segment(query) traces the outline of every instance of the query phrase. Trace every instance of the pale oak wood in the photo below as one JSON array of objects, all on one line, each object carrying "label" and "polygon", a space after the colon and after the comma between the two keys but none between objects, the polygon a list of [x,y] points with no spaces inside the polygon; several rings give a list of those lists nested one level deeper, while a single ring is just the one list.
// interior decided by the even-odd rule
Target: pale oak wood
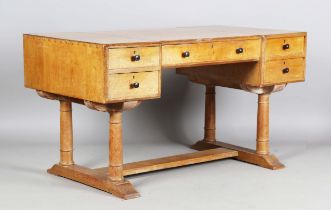
[{"label": "pale oak wood", "polygon": [[[122,122],[122,111],[134,108],[140,104],[140,102],[133,102],[117,103],[105,105],[88,101],[83,102],[89,108],[100,111],[109,112],[110,117],[109,124],[109,167],[94,170],[79,166],[63,158],[62,151],[67,152],[72,152],[72,130],[71,107],[71,103],[67,97],[65,101],[61,101],[61,124],[60,128],[61,138],[61,159],[60,163],[53,166],[48,172],[52,174],[62,176],[105,191],[113,193],[116,196],[126,199],[138,197],[138,193],[128,181],[124,180],[124,176],[177,167],[199,163],[223,159],[238,156],[237,152],[232,150],[224,149],[223,148],[172,156],[137,162],[123,165]],[[63,99],[62,97],[42,92],[38,92],[44,97],[48,97],[51,99]],[[65,155],[64,158],[68,158],[72,161],[72,157]]]},{"label": "pale oak wood", "polygon": [[[144,72],[131,73],[119,74],[109,74],[108,77],[108,100],[115,102],[120,101],[138,100],[143,99],[159,98],[161,93],[161,71],[155,70],[156,71]],[[131,85],[134,83],[139,83],[139,88],[133,88]]]},{"label": "pale oak wood", "polygon": [[[37,90],[42,97],[61,101],[61,148],[60,164],[54,165],[48,172],[68,178],[110,192],[119,197],[126,199],[140,196],[124,176],[231,157],[271,169],[278,169],[284,167],[275,156],[269,154],[269,94],[273,91],[282,89],[287,83],[303,81],[305,76],[306,33],[301,32],[217,26],[152,30],[87,33],[69,33],[24,35],[25,86]],[[160,97],[161,77],[161,67],[178,67],[177,72],[188,77],[191,81],[206,85],[205,116],[205,139],[192,147],[199,150],[211,149],[205,151],[123,164],[122,126],[121,117],[124,110],[135,108],[143,100]],[[257,145],[255,151],[215,141],[215,86],[221,86],[240,89],[259,94],[257,129]],[[74,164],[72,154],[72,133],[71,102],[83,104],[92,109],[109,113],[109,167],[102,169],[91,170]],[[290,68],[290,72],[280,76],[279,69],[285,65]],[[183,50],[189,50],[191,57],[182,58]],[[139,82],[140,90],[131,88],[132,82]],[[131,55],[139,55],[141,60],[131,61]],[[291,48],[283,49],[284,43],[288,43]],[[236,53],[237,48],[243,48],[243,53]],[[220,147],[228,149],[212,149]]]},{"label": "pale oak wood", "polygon": [[[160,48],[158,47],[138,47],[133,48],[113,48],[108,50],[108,68],[110,69],[131,68],[143,67],[152,66],[157,66],[157,68],[160,64],[160,58],[159,56],[160,52]],[[135,55],[139,55],[140,56],[140,60],[135,62],[131,61],[131,57]]]},{"label": "pale oak wood", "polygon": [[36,36],[47,37],[51,37],[56,39],[78,41],[88,43],[93,43],[112,46],[112,47],[117,46],[121,47],[131,45],[129,46],[135,45],[136,46],[149,44],[148,45],[163,43],[168,44],[177,43],[200,42],[215,40],[219,40],[231,38],[255,38],[259,36],[264,36],[270,38],[275,38],[287,36],[287,37],[296,36],[304,36],[306,32],[299,32],[284,30],[253,28],[244,27],[222,26],[201,26],[197,27],[188,27],[166,28],[147,29],[139,30],[125,30],[102,32],[73,32],[51,33],[46,33],[32,34]]},{"label": "pale oak wood", "polygon": [[[214,59],[213,47],[212,43],[206,43],[185,44],[171,45],[166,45],[162,46],[162,65],[165,66],[171,67],[172,66],[177,66],[181,65],[182,66],[195,64],[200,63],[209,63],[213,61]],[[188,52],[190,53],[189,57],[183,57],[181,53]]]},{"label": "pale oak wood", "polygon": [[[249,40],[228,40],[216,42],[214,42],[214,47],[213,45],[215,57],[216,62],[217,61],[234,61],[239,62],[237,61],[254,60],[259,60],[260,56],[261,46],[261,39],[255,39],[251,40],[247,39]],[[236,50],[240,48],[244,49],[242,53],[237,53]]]},{"label": "pale oak wood", "polygon": [[127,175],[139,174],[142,173],[165,169],[178,167],[211,161],[234,157],[238,155],[237,151],[220,148],[221,149],[213,149],[205,151],[178,155],[143,161],[130,163],[124,165],[124,174]]},{"label": "pale oak wood", "polygon": [[24,65],[25,87],[69,97],[106,103],[105,94],[105,66],[106,62],[105,57],[104,48],[100,45],[51,39],[24,35]]},{"label": "pale oak wood", "polygon": [[[266,46],[266,58],[267,60],[282,59],[285,57],[289,58],[298,57],[305,57],[305,37],[303,36],[300,36],[296,37],[291,37],[273,38],[267,39]],[[289,45],[289,49],[283,49],[283,44],[287,44]]]},{"label": "pale oak wood", "polygon": [[73,157],[73,138],[72,117],[72,105],[70,101],[60,101],[60,163],[58,164],[65,166],[72,165],[74,164]]},{"label": "pale oak wood", "polygon": [[[105,191],[110,192],[116,196],[125,199],[135,198],[140,196],[128,180],[124,180],[123,173],[122,130],[122,111],[134,108],[141,103],[138,101],[134,101],[110,104],[107,105],[88,101],[83,101],[67,97],[41,91],[37,91],[40,96],[46,98],[60,101],[60,163],[53,166],[48,172],[55,175],[62,176]],[[76,165],[73,161],[73,146],[72,123],[72,109],[71,100],[83,104],[92,109],[109,112],[110,117],[109,124],[109,166],[106,174],[99,174],[90,169]]]},{"label": "pale oak wood", "polygon": [[204,136],[204,140],[208,142],[215,142],[216,140],[216,121],[215,94],[215,86],[210,85],[206,85],[205,105],[205,119]]},{"label": "pale oak wood", "polygon": [[84,101],[84,103],[82,104],[86,105],[86,107],[90,108],[90,109],[104,112],[117,111],[123,111],[130,110],[135,108],[141,104],[141,101],[130,101],[122,103],[122,102],[117,103],[105,104],[97,103],[89,101]]},{"label": "pale oak wood", "polygon": [[108,170],[109,174],[108,176],[111,181],[121,181],[124,179],[123,174],[123,153],[122,132],[122,111],[113,110],[108,112],[110,116],[109,121],[109,165]]},{"label": "pale oak wood", "polygon": [[230,144],[217,141],[212,143],[204,141],[198,141],[198,142],[190,147],[193,149],[195,149],[200,151],[207,150],[215,148],[226,148],[232,150],[234,150],[238,152],[238,156],[233,158],[238,160],[256,165],[263,167],[268,169],[277,170],[281,169],[285,167],[282,163],[280,163],[276,156],[275,156],[271,154],[267,155],[261,155],[256,153],[256,151],[251,149],[245,148]]},{"label": "pale oak wood", "polygon": [[[235,62],[244,61],[258,61],[260,56],[260,51],[261,39],[256,38],[254,39],[250,39],[240,40],[236,39],[213,42],[208,42],[189,44],[165,45],[162,46],[162,67],[188,66],[192,66],[204,64],[205,65],[209,65],[219,63]],[[189,57],[183,57],[181,53],[188,52],[190,53]],[[237,53],[236,50],[240,48],[244,49],[242,53]]]},{"label": "pale oak wood", "polygon": [[124,180],[122,181],[110,181],[108,178],[108,174],[106,173],[103,174],[97,173],[92,169],[91,169],[77,165],[66,166],[66,167],[57,164],[48,170],[48,173],[55,175],[64,177],[95,188],[102,190],[106,192],[112,193],[113,195],[123,199],[130,199],[140,197],[140,195],[129,181]]},{"label": "pale oak wood", "polygon": [[[305,74],[306,62],[305,58],[292,58],[294,59],[274,60],[268,60],[263,66],[264,71],[260,69],[260,63],[244,63],[220,65],[199,67],[181,68],[177,68],[177,73],[188,77],[193,82],[207,85],[207,84],[220,86],[241,89],[241,86],[246,85],[258,87],[266,87],[280,84],[284,84],[296,82],[301,82],[305,80]],[[290,69],[288,73],[282,72],[286,68]]]},{"label": "pale oak wood", "polygon": [[[94,169],[91,169],[77,165],[73,165],[64,167],[57,164],[48,170],[49,173],[67,178],[111,193],[116,196],[121,198],[128,199],[141,196],[134,188],[131,183],[121,177],[123,179],[117,180],[109,179],[110,167]],[[149,160],[130,163],[123,165],[123,175],[126,176],[149,172],[158,170],[162,170],[177,167],[224,159],[238,156],[238,152],[233,150],[221,148],[217,148],[204,151],[190,153],[160,158]]]},{"label": "pale oak wood", "polygon": [[123,153],[122,132],[122,111],[132,109],[138,106],[141,102],[135,101],[121,103],[117,103],[106,105],[96,103],[87,101],[85,101],[85,105],[90,108],[95,110],[107,112],[109,113],[109,157],[108,176],[109,180],[115,182],[124,180],[123,173]]},{"label": "pale oak wood", "polygon": [[269,93],[258,94],[258,99],[257,128],[256,150],[256,153],[261,155],[265,155],[269,154]]},{"label": "pale oak wood", "polygon": [[[305,63],[306,63],[304,58],[297,58],[293,59],[279,60],[268,61],[266,64],[264,79],[264,84],[281,84],[293,82],[297,82],[304,81],[305,79]],[[289,72],[284,74],[283,70],[288,67]]]},{"label": "pale oak wood", "polygon": [[244,63],[225,64],[221,65],[207,66],[200,67],[178,68],[176,69],[176,73],[182,75],[187,76],[188,79],[193,82],[202,84],[207,85],[212,85],[232,88],[241,89],[241,85],[248,85],[257,87],[261,86],[261,77],[262,77],[260,69],[260,64],[257,62],[242,62]]},{"label": "pale oak wood", "polygon": [[[241,85],[247,85],[259,87],[303,81],[305,80],[305,66],[306,36],[289,36],[285,35],[282,37],[273,37],[263,36],[261,42],[260,57],[255,61],[258,63],[239,63],[220,65],[198,67],[182,68],[183,67],[177,68],[177,73],[185,75],[193,82],[204,84],[212,84],[227,87],[240,89]],[[227,40],[223,43],[235,43],[240,41]],[[224,46],[220,48],[229,53],[234,52],[234,50],[226,50]],[[283,73],[282,69],[290,68],[289,73]],[[289,49],[283,49],[283,44],[289,44]],[[229,59],[232,57],[227,54],[227,58]],[[257,52],[257,48],[255,48],[255,53]],[[250,40],[248,41],[252,42],[255,40]]]},{"label": "pale oak wood", "polygon": [[145,72],[156,71],[160,71],[160,67],[158,66],[145,66],[141,67],[127,68],[110,69],[107,70],[107,72],[110,76],[110,74],[115,74],[130,73]]},{"label": "pale oak wood", "polygon": [[75,98],[67,97],[68,96],[63,96],[51,93],[38,90],[36,90],[37,93],[40,97],[52,100],[64,101],[68,101],[80,104],[84,105],[82,104],[84,104],[84,100]]},{"label": "pale oak wood", "polygon": [[[272,71],[267,71],[266,62],[276,56],[280,59],[296,58],[305,56],[306,42],[306,34],[302,32],[287,32],[276,30],[240,28],[236,27],[210,26],[211,27],[181,28],[158,30],[149,30],[137,32],[116,32],[74,33],[24,35],[25,86],[31,88],[68,97],[75,98],[101,103],[110,103],[131,100],[142,100],[160,97],[160,92],[152,96],[135,93],[140,91],[127,91],[119,93],[116,82],[111,77],[120,73],[152,71],[158,71],[163,67],[184,67],[244,62],[258,62],[258,65],[249,65],[243,67],[251,73],[242,73],[236,81],[240,81],[247,85],[264,86],[275,84],[280,81],[268,80],[263,80],[273,75]],[[191,50],[191,57],[182,58],[181,54],[183,50]],[[291,47],[282,51],[280,41],[289,43]],[[160,83],[145,82],[153,85],[148,88],[160,89]],[[141,59],[137,61],[131,61],[131,55],[140,55]],[[237,54],[234,50],[239,47],[243,48],[243,53]],[[284,83],[301,81],[290,78]],[[128,40],[134,39],[134,35],[138,39],[132,43]],[[140,36],[145,38],[137,45]],[[125,44],[115,40],[127,40]],[[167,33],[168,40],[162,39]],[[240,83],[231,85],[240,87]],[[128,97],[133,92],[135,96]],[[86,41],[91,39],[95,42]],[[110,40],[104,43],[103,40]],[[112,97],[115,93],[116,97]]]},{"label": "pale oak wood", "polygon": [[[220,148],[212,149],[204,151],[184,154],[165,157],[129,163],[123,165],[123,175],[126,176],[155,171],[178,167],[195,164],[212,161],[217,160],[234,157],[238,155],[237,151],[226,149]],[[99,168],[95,170],[99,173],[105,173],[109,168]]]},{"label": "pale oak wood", "polygon": [[[282,90],[286,85],[279,85],[277,86],[273,86],[260,88],[245,86],[241,87],[245,90],[253,93],[258,94],[258,107],[257,116],[256,149],[255,151],[216,141],[215,136],[210,140],[206,139],[206,137],[202,140],[193,145],[191,148],[202,151],[203,150],[208,150],[214,148],[222,147],[238,151],[238,155],[237,159],[271,169],[280,169],[284,167],[278,160],[275,156],[269,154],[269,97],[270,93]],[[215,118],[215,111],[209,107],[215,107],[215,98],[210,98],[209,93],[214,90],[210,89],[206,85],[207,89],[206,93],[205,110],[205,126],[211,124],[211,128],[216,123],[212,120]],[[205,128],[205,136],[210,135],[209,130]]]}]

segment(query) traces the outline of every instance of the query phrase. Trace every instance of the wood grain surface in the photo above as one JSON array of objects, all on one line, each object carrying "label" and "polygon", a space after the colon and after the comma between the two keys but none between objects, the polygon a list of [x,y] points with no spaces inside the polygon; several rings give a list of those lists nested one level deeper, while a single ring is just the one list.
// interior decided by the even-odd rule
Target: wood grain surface
[{"label": "wood grain surface", "polygon": [[49,37],[59,39],[76,41],[114,46],[133,45],[144,45],[148,44],[150,45],[160,43],[176,43],[199,42],[222,39],[244,37],[246,38],[260,36],[276,37],[289,36],[296,36],[306,34],[303,32],[298,32],[294,31],[256,28],[225,26],[200,26],[196,27],[188,27],[166,28],[147,29],[137,30],[123,30],[117,31],[95,32],[73,32],[51,33],[30,34],[43,37]]},{"label": "wood grain surface", "polygon": [[[24,35],[24,53],[25,87],[60,95],[104,104],[132,100],[145,100],[160,97],[161,88],[161,73],[152,71],[159,71],[163,68],[181,68],[181,73],[189,76],[192,81],[200,83],[239,88],[243,85],[247,85],[259,87],[282,83],[298,82],[304,80],[305,73],[305,59],[301,60],[300,64],[289,59],[305,58],[306,40],[306,33],[277,30],[248,28],[243,27],[209,26],[207,27],[188,27],[168,29],[141,30],[105,32],[77,33],[31,34]],[[291,66],[290,74],[280,74],[279,65],[275,60],[281,60]],[[142,82],[138,89],[127,88],[132,79],[134,73]],[[133,60],[132,56],[138,56],[138,60]],[[189,56],[182,56],[186,51]],[[204,71],[198,70],[194,67],[200,68]],[[284,49],[286,43],[289,47]]]},{"label": "wood grain surface", "polygon": [[[187,27],[168,29],[141,30],[85,33],[64,33],[24,35],[24,64],[25,86],[36,90],[41,97],[60,101],[60,163],[53,166],[48,172],[60,176],[112,193],[116,196],[125,199],[139,197],[138,193],[130,182],[124,179],[125,176],[229,158],[233,158],[270,169],[279,169],[284,167],[269,150],[269,96],[271,92],[283,89],[287,83],[305,81],[306,48],[307,40],[305,32],[293,32],[277,30],[221,26],[208,26],[206,27]],[[191,147],[199,152],[195,152],[123,164],[122,115],[123,111],[135,108],[144,100],[161,97],[161,68],[177,68],[176,73],[186,76],[193,82],[206,85],[204,138]],[[216,109],[215,86],[221,86],[240,89],[258,94],[256,150],[254,150],[216,141]],[[73,160],[73,143],[72,102],[85,105],[91,109],[109,113],[109,164],[106,168],[91,169],[76,165]]]}]

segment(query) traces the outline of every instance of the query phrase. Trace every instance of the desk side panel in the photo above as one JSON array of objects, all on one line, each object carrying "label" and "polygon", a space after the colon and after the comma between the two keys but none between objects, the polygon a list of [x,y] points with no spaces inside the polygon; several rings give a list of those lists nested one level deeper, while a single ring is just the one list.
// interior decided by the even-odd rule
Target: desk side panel
[{"label": "desk side panel", "polygon": [[103,45],[69,41],[29,35],[24,35],[24,73],[25,87],[70,97],[93,101],[101,103],[105,103],[105,73],[106,69],[105,54],[105,49]]}]

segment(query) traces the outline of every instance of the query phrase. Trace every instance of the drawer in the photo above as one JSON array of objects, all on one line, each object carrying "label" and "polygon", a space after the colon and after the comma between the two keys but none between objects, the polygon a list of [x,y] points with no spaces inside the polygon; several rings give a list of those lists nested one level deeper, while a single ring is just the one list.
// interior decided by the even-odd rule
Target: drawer
[{"label": "drawer", "polygon": [[280,58],[280,59],[298,57],[304,57],[305,55],[305,37],[301,36],[299,37],[277,38],[267,39],[266,44],[266,59],[268,60]]},{"label": "drawer", "polygon": [[260,38],[255,40],[238,40],[228,41],[230,40],[225,41],[215,42],[214,45],[214,54],[216,61],[235,61],[240,60],[238,61],[247,60],[259,60],[261,49],[261,42]]},{"label": "drawer", "polygon": [[203,63],[208,62],[213,60],[213,55],[212,44],[210,43],[198,43],[196,44],[190,44],[170,45],[166,45],[162,46],[162,65],[167,66],[183,65],[188,64]]},{"label": "drawer", "polygon": [[153,71],[149,72],[139,72],[135,73],[115,74],[108,74],[108,102],[113,101],[124,101],[136,99],[140,99],[155,98],[160,97],[160,75],[161,71]]},{"label": "drawer", "polygon": [[109,49],[108,52],[108,69],[109,69],[132,68],[150,66],[159,66],[160,62],[160,48],[158,47],[138,47],[136,48],[117,48]]},{"label": "drawer", "polygon": [[305,59],[303,58],[298,58],[294,59],[280,60],[269,61],[266,63],[264,75],[264,83],[267,84],[273,84],[286,83],[291,82],[304,81],[305,77]]}]

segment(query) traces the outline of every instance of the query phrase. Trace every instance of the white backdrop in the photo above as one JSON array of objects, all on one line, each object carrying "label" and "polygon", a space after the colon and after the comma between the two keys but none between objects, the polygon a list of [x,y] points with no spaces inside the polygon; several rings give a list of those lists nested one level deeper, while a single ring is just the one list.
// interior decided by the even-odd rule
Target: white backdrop
[{"label": "white backdrop", "polygon": [[[33,32],[88,31],[102,31],[123,29],[210,25],[227,25],[260,27],[295,30],[308,32],[307,71],[305,83],[290,84],[285,90],[272,96],[271,101],[271,119],[272,131],[285,130],[291,133],[292,139],[305,128],[305,133],[316,135],[327,132],[331,124],[328,119],[331,101],[327,94],[331,88],[329,82],[330,68],[331,64],[328,60],[331,43],[329,39],[331,32],[328,27],[331,15],[328,10],[330,5],[324,1],[289,1],[265,2],[255,0],[251,1],[163,1],[153,1],[141,0],[137,2],[127,1],[51,1],[47,0],[39,1],[6,1],[0,0],[0,38],[1,42],[0,49],[1,75],[0,79],[1,109],[0,127],[2,135],[11,129],[20,130],[46,130],[50,127],[56,127],[59,122],[50,119],[58,115],[57,109],[58,104],[38,98],[33,90],[23,89],[23,67],[22,34]],[[153,129],[156,136],[169,128],[169,136],[174,137],[181,137],[186,136],[191,139],[201,137],[202,131],[203,103],[203,86],[188,83],[184,77],[175,75],[174,70],[165,70],[163,74],[162,99],[146,102],[136,110],[126,114],[126,126],[130,127],[126,134],[128,141],[141,137],[145,139],[151,139],[147,131],[136,135],[137,131]],[[255,127],[256,95],[229,89],[217,88],[218,135],[223,135],[228,129],[251,128]],[[101,121],[108,117],[79,107],[75,107],[75,119],[81,123],[76,129],[93,127],[99,131],[106,130],[106,124]],[[26,137],[25,141],[32,141]],[[159,127],[163,128],[156,131]]]},{"label": "white backdrop", "polygon": [[[121,29],[159,28],[166,27],[210,25],[228,25],[308,31],[308,37],[306,82],[289,84],[284,91],[272,95],[270,117],[272,150],[289,147],[305,143],[330,146],[331,126],[331,98],[329,94],[331,88],[330,79],[331,63],[329,58],[331,46],[330,37],[331,5],[329,1],[280,0],[276,1],[242,0],[223,1],[211,0],[197,1],[191,0],[175,1],[171,0],[163,1],[147,0],[131,1],[123,0],[119,1],[101,0],[88,1],[84,0],[60,1],[45,0],[25,1],[12,0],[10,1],[0,0],[0,160],[0,164],[6,165],[8,159],[17,154],[16,148],[29,148],[33,145],[44,145],[52,158],[45,167],[57,161],[57,149],[59,126],[59,108],[57,102],[42,99],[33,91],[23,87],[23,68],[22,33],[78,31],[105,31]],[[176,75],[172,69],[163,71],[162,86],[162,98],[145,102],[138,108],[124,114],[124,142],[131,145],[145,144],[143,151],[136,151],[132,145],[127,151],[140,152],[142,157],[155,156],[163,152],[164,146],[149,148],[147,143],[158,143],[162,145],[170,143],[188,145],[202,138],[203,134],[204,87],[188,82],[185,77]],[[217,136],[228,141],[254,147],[255,140],[257,96],[246,92],[217,87]],[[108,126],[108,114],[92,111],[80,105],[74,105],[74,128],[76,145],[100,145],[106,162]],[[46,158],[47,154],[40,155],[38,158]],[[94,153],[89,153],[92,158]],[[83,157],[78,155],[78,159]]]}]

